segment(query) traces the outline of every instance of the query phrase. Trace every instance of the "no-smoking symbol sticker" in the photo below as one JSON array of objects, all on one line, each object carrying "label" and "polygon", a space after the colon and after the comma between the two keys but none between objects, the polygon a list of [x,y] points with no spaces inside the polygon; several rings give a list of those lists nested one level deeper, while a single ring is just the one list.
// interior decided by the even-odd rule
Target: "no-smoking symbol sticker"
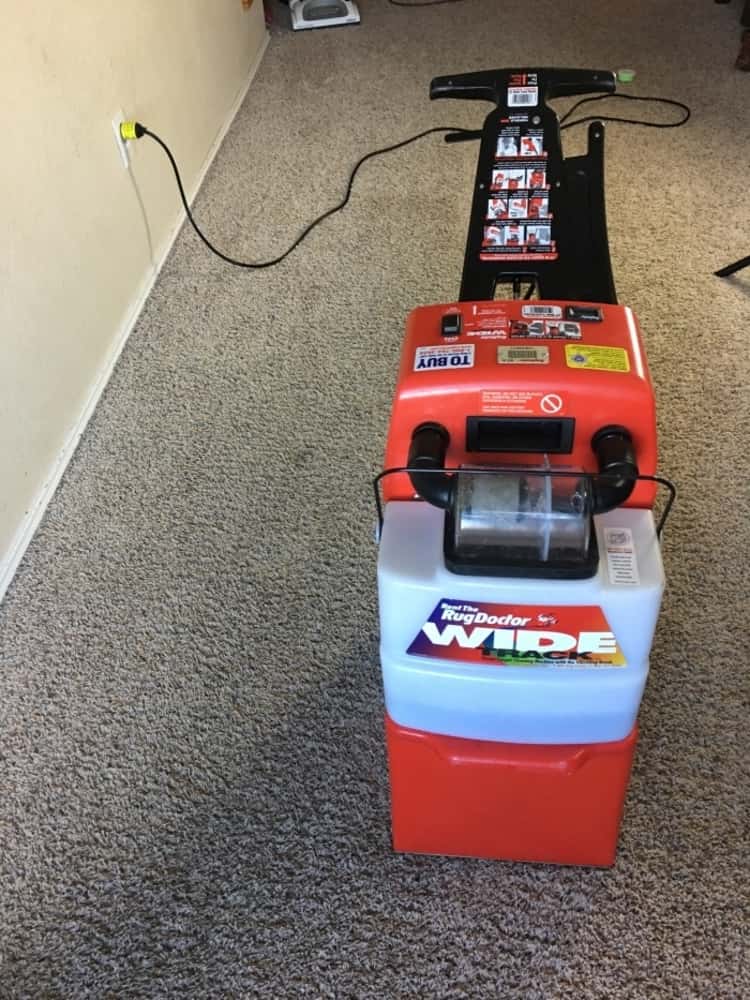
[{"label": "no-smoking symbol sticker", "polygon": [[503,388],[499,389],[482,390],[481,395],[481,409],[483,414],[501,416],[532,416],[537,417],[541,415],[550,416],[562,413],[565,409],[566,401],[564,396],[558,393],[529,389],[513,389]]},{"label": "no-smoking symbol sticker", "polygon": [[545,394],[540,401],[540,408],[544,413],[553,414],[559,413],[563,407],[563,401],[561,397],[554,393]]}]

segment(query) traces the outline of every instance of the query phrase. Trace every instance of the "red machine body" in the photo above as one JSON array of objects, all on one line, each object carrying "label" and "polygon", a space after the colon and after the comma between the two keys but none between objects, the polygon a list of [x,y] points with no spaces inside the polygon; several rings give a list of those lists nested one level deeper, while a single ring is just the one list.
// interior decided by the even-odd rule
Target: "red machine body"
[{"label": "red machine body", "polygon": [[[541,68],[503,69],[437,77],[430,84],[430,97],[481,100],[493,104],[481,131],[457,130],[447,141],[481,139],[458,302],[416,308],[408,317],[385,452],[378,580],[394,849],[402,851],[603,867],[613,862],[637,734],[637,718],[664,581],[657,527],[652,514],[657,458],[655,400],[637,321],[630,308],[618,305],[609,255],[604,194],[604,126],[591,121],[586,154],[564,157],[557,114],[546,102],[557,97],[615,93],[615,77],[607,70]],[[564,624],[574,614],[597,615],[597,640],[629,647],[618,659],[553,657],[550,646],[572,649]],[[512,289],[512,298],[495,298],[502,287]],[[537,643],[535,656],[522,654]]]},{"label": "red machine body", "polygon": [[[444,468],[511,465],[575,467],[596,475],[599,465],[591,442],[602,428],[620,426],[630,433],[640,474],[654,475],[657,458],[654,396],[636,319],[629,308],[617,305],[552,301],[492,300],[415,308],[408,318],[386,449],[385,468],[407,467],[415,429],[426,423],[441,424],[449,436]],[[397,724],[386,712],[386,737],[390,770],[393,846],[398,851],[549,863],[606,866],[614,864],[623,806],[637,739],[637,726],[625,739],[593,743],[540,745],[460,738]],[[384,501],[422,502],[408,474],[399,472],[383,479]],[[622,506],[649,509],[654,501],[654,484],[639,480]],[[506,432],[530,443],[529,452],[502,450]],[[513,584],[497,580],[498,593],[514,594]]]},{"label": "red machine body", "polygon": [[624,740],[592,745],[524,745],[454,738],[402,727],[386,716],[386,736],[390,766],[393,844],[396,851],[465,856],[570,865],[607,866],[614,864],[621,816],[637,738],[636,728]]},{"label": "red machine body", "polygon": [[[655,407],[653,391],[636,318],[629,308],[618,305],[542,301],[498,300],[418,307],[408,317],[385,455],[385,468],[406,466],[412,435],[417,425],[434,420],[444,426],[451,436],[445,466],[472,464],[539,463],[539,453],[489,454],[485,448],[470,450],[467,435],[467,417],[547,418],[552,422],[571,417],[575,422],[570,452],[549,454],[550,465],[575,466],[593,473],[598,470],[591,439],[602,426],[622,424],[630,431],[641,474],[654,475],[657,461]],[[414,498],[414,490],[407,475],[388,476],[382,485],[385,500]],[[635,487],[625,506],[651,507],[654,495],[653,484],[640,482]],[[444,316],[460,316],[460,335],[447,337],[440,334]],[[590,321],[564,319],[573,309],[573,315],[599,317]]]}]

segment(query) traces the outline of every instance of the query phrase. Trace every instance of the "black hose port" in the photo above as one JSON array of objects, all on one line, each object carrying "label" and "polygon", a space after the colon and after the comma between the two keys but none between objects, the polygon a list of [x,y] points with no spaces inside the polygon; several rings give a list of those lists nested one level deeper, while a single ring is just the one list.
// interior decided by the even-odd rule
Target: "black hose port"
[{"label": "black hose port", "polygon": [[452,506],[454,492],[453,477],[444,472],[440,474],[444,467],[450,436],[446,428],[436,423],[428,422],[420,425],[413,431],[407,462],[409,469],[425,469],[424,474],[417,471],[408,473],[415,492],[423,499],[435,506],[447,510]]},{"label": "black hose port", "polygon": [[591,447],[597,459],[600,478],[595,477],[593,481],[593,514],[601,514],[620,506],[628,500],[635,486],[636,478],[639,474],[631,435],[627,428],[619,425],[608,425],[598,430],[592,437]]}]

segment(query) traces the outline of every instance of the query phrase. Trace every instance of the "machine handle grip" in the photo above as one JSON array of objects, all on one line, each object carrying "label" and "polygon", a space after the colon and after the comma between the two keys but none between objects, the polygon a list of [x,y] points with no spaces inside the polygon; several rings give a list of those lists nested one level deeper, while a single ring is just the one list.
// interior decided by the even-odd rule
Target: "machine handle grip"
[{"label": "machine handle grip", "polygon": [[434,78],[430,84],[430,99],[448,98],[472,100],[487,100],[497,104],[501,102],[500,93],[506,77],[506,71],[482,71],[451,76],[442,76]]},{"label": "machine handle grip", "polygon": [[430,82],[430,99],[447,98],[473,100],[485,100],[504,106],[508,87],[512,76],[536,73],[542,97],[549,98],[599,93],[614,93],[616,88],[615,74],[608,70],[596,70],[543,68],[538,70],[501,69],[437,77]]},{"label": "machine handle grip", "polygon": [[551,98],[601,93],[606,94],[614,93],[616,89],[616,81],[615,74],[608,70],[592,70],[564,69],[562,70],[553,70],[548,78],[546,95]]}]

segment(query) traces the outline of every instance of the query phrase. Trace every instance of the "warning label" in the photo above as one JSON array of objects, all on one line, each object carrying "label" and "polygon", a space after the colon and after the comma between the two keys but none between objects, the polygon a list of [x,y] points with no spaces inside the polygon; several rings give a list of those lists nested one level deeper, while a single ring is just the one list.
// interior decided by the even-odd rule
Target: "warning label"
[{"label": "warning label", "polygon": [[489,415],[539,416],[562,415],[565,411],[565,397],[559,393],[518,389],[516,390],[482,390],[480,404],[482,414]]},{"label": "warning label", "polygon": [[570,368],[627,373],[630,369],[628,353],[624,348],[579,344],[565,346],[566,365]]},{"label": "warning label", "polygon": [[640,581],[632,533],[630,529],[618,527],[607,527],[604,532],[609,582],[613,585],[638,585]]},{"label": "warning label", "polygon": [[466,337],[478,337],[482,339],[508,339],[508,316],[504,306],[490,302],[485,305],[476,303],[472,305],[471,312],[465,316],[465,323],[464,332]]}]

